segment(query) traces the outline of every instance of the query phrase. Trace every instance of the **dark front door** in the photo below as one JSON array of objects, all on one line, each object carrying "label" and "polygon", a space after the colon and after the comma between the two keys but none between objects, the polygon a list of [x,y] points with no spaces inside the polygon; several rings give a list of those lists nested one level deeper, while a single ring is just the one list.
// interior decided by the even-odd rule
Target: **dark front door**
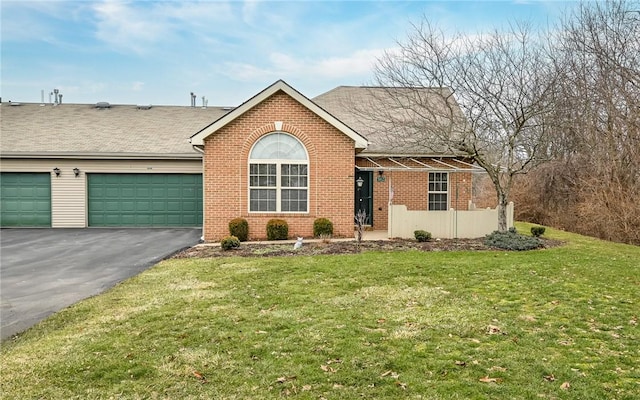
[{"label": "dark front door", "polygon": [[373,207],[373,173],[370,171],[356,171],[355,176],[355,209],[354,214],[361,210],[365,212],[367,217],[366,221],[366,225],[373,225],[373,213],[372,215]]}]

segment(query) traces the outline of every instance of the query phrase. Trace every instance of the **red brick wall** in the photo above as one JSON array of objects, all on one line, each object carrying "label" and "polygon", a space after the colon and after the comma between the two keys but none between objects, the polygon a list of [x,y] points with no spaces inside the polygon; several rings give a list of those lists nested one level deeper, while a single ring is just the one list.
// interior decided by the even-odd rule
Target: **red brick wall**
[{"label": "red brick wall", "polygon": [[[383,172],[384,182],[378,180],[379,175],[378,171],[374,171],[373,176],[373,230],[386,230],[388,221],[389,186],[394,187],[394,194],[393,203],[406,205],[409,210],[426,210],[428,206],[428,171],[408,171],[395,170]],[[472,174],[468,172],[449,172],[449,207],[465,211],[468,207],[468,201],[472,199]],[[357,166],[366,167],[372,167],[372,164],[361,158],[356,158]],[[397,165],[388,164],[382,159],[375,161],[380,165],[387,167],[397,167]],[[427,159],[418,159],[424,163],[430,165],[442,167],[436,163],[432,163]],[[419,164],[413,166],[419,168]]]},{"label": "red brick wall", "polygon": [[[277,92],[205,139],[203,166],[205,220],[204,225],[204,237],[206,241],[218,241],[229,234],[228,222],[235,217],[245,218],[249,224],[249,236],[251,240],[266,239],[266,224],[269,219],[280,218],[288,221],[290,237],[302,236],[307,238],[313,236],[313,221],[319,217],[329,218],[333,223],[335,237],[352,237],[354,200],[353,179],[355,157],[354,141],[283,92]],[[309,156],[309,212],[301,214],[277,213],[248,213],[248,157],[253,144],[261,137],[276,130],[275,121],[283,121],[282,131],[291,134],[303,143]]]}]

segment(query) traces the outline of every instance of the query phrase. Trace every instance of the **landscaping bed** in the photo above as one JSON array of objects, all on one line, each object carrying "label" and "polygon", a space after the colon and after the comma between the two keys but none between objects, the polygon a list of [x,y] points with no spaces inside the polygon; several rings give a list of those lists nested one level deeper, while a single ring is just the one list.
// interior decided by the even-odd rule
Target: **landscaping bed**
[{"label": "landscaping bed", "polygon": [[[340,240],[305,242],[301,248],[293,249],[293,243],[272,242],[268,243],[243,242],[239,248],[225,251],[216,245],[198,245],[175,254],[172,258],[202,258],[235,256],[248,257],[282,256],[336,254],[353,254],[370,251],[404,251],[411,250],[428,252],[435,251],[479,251],[496,250],[484,244],[484,237],[474,239],[441,239],[424,242],[400,239],[363,241],[359,243],[355,240],[349,241]],[[541,239],[544,248],[556,247],[562,243],[560,241],[549,239]]]}]

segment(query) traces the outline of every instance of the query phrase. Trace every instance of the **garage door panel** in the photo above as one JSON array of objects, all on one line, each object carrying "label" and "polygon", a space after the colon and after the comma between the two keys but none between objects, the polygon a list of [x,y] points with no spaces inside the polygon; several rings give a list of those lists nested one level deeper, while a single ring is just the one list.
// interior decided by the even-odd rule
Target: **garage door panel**
[{"label": "garage door panel", "polygon": [[187,202],[182,202],[170,200],[166,204],[166,211],[175,213],[183,210],[186,211],[194,211],[194,210],[187,207]]},{"label": "garage door panel", "polygon": [[184,209],[190,211],[194,211],[198,209],[198,203],[194,201],[186,201],[182,203],[183,210]]},{"label": "garage door panel", "polygon": [[89,174],[89,226],[202,226],[202,178],[200,174]]},{"label": "garage door panel", "polygon": [[135,196],[138,198],[151,198],[153,194],[153,192],[147,187],[145,187],[139,186],[135,188]]},{"label": "garage door panel", "polygon": [[157,212],[159,211],[166,212],[168,209],[168,204],[165,202],[154,201],[151,205],[151,211]]},{"label": "garage door panel", "polygon": [[51,227],[51,177],[50,173],[11,173],[7,172],[0,175],[0,194],[1,198],[0,205],[0,226],[7,227]]},{"label": "garage door panel", "polygon": [[148,213],[151,209],[151,203],[152,202],[148,201],[139,200],[135,202],[135,209],[138,213],[143,214]]}]

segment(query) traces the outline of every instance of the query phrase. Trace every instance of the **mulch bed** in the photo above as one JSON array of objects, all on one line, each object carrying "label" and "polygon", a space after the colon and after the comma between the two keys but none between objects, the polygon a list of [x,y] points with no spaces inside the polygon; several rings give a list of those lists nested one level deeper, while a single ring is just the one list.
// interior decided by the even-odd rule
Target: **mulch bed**
[{"label": "mulch bed", "polygon": [[[241,244],[240,248],[225,251],[218,246],[198,245],[176,253],[172,258],[203,258],[236,256],[243,257],[297,256],[302,255],[354,254],[369,251],[401,251],[414,250],[427,252],[432,251],[479,251],[498,250],[484,245],[484,238],[477,239],[443,239],[426,242],[418,242],[414,240],[405,240],[399,239],[393,240],[363,241],[359,244],[355,241],[341,241],[305,242],[301,249],[293,250],[293,243],[256,243],[246,242]],[[563,243],[557,241],[541,238],[544,248],[556,247]]]}]

